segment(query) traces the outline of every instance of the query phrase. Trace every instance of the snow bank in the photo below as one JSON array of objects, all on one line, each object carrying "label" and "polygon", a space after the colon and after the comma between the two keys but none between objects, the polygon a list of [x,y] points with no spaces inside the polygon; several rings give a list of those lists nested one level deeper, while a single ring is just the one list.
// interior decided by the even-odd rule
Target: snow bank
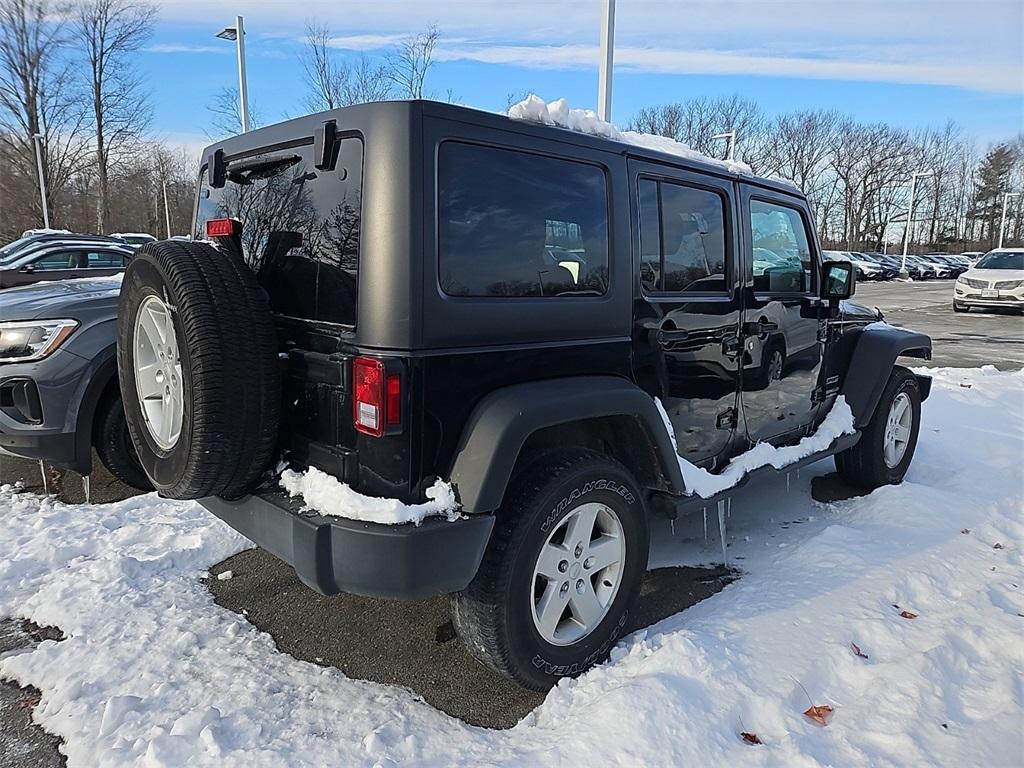
[{"label": "snow bank", "polygon": [[396,499],[371,497],[359,493],[330,475],[314,467],[310,467],[301,473],[286,468],[281,475],[280,484],[292,497],[301,496],[307,508],[324,515],[391,525],[411,522],[419,525],[427,516],[443,516],[452,521],[458,519],[457,503],[451,485],[438,479],[426,492],[428,502],[409,506]]},{"label": "snow bank", "polygon": [[639,146],[691,160],[716,165],[731,173],[753,175],[752,169],[746,163],[735,161],[724,161],[709,157],[681,143],[667,137],[631,131],[620,131],[610,123],[603,120],[592,110],[572,109],[564,98],[548,103],[531,93],[526,99],[510,107],[507,115],[513,119],[536,122],[594,135]]},{"label": "snow bank", "polygon": [[[216,605],[199,578],[209,567],[249,544],[198,505],[146,496],[103,506],[68,505],[0,487],[0,614],[59,626],[67,637],[0,660],[0,675],[41,689],[33,719],[64,740],[69,766],[390,766],[687,765],[704,766],[1007,766],[1019,764],[1021,751],[1024,585],[1024,375],[974,370],[937,371],[914,463],[905,484],[832,505],[815,504],[807,496],[808,475],[832,472],[831,461],[808,469],[789,496],[780,481],[737,489],[732,506],[730,556],[743,565],[745,577],[691,609],[623,639],[607,664],[553,690],[539,708],[510,731],[494,732],[465,725],[431,708],[407,690],[349,679],[335,669],[295,661],[241,617]],[[663,551],[686,563],[718,547],[701,548],[699,516],[677,519],[675,538],[666,529],[655,537]],[[802,715],[810,704],[833,706],[835,715],[824,729]],[[739,738],[742,731],[757,734],[763,745],[750,747]],[[853,655],[852,642],[869,658]]]},{"label": "snow bank", "polygon": [[[738,484],[747,473],[765,466],[781,469],[813,454],[825,450],[839,437],[855,431],[853,414],[844,397],[839,395],[825,418],[813,434],[802,438],[797,444],[783,447],[775,447],[767,443],[759,443],[746,452],[732,459],[720,473],[712,473],[693,464],[677,454],[678,463],[686,486],[690,493],[707,499]],[[661,401],[656,399],[657,406],[673,446],[677,447],[676,437],[670,420]]]}]

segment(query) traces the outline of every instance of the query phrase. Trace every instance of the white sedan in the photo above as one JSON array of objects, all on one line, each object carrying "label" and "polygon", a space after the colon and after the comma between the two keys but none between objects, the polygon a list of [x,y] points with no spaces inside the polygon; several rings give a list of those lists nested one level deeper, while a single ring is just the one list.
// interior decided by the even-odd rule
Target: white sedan
[{"label": "white sedan", "polygon": [[968,311],[972,306],[990,309],[1005,307],[1024,311],[1024,249],[997,249],[987,253],[970,269],[958,277],[954,287],[953,308],[956,312]]}]

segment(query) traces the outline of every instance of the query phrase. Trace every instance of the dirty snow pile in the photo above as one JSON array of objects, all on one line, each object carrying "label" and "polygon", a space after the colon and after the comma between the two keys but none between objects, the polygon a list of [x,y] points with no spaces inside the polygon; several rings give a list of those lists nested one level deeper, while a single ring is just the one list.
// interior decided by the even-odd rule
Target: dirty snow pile
[{"label": "dirty snow pile", "polygon": [[[767,466],[781,469],[813,454],[828,449],[837,438],[855,432],[853,412],[841,394],[814,433],[803,438],[796,444],[783,447],[776,447],[763,442],[731,460],[720,473],[712,473],[691,463],[681,456],[676,456],[688,491],[702,498],[709,498],[738,484],[749,472]],[[657,406],[673,446],[677,447],[676,437],[670,420],[661,401],[656,399]]]},{"label": "dirty snow pile", "polygon": [[752,175],[752,168],[745,163],[733,160],[724,161],[709,157],[691,148],[685,144],[663,136],[632,131],[621,131],[610,123],[601,119],[593,110],[572,109],[564,98],[548,102],[531,93],[526,99],[509,107],[508,116],[513,119],[537,122],[632,144],[686,159],[719,166],[730,173]]},{"label": "dirty snow pile", "polygon": [[286,469],[281,473],[280,484],[292,497],[301,496],[307,509],[325,515],[390,525],[408,523],[420,524],[427,516],[443,516],[452,521],[459,518],[454,491],[449,484],[439,479],[424,493],[429,501],[419,504],[409,505],[392,498],[371,497],[359,493],[333,476],[312,466],[302,472]]},{"label": "dirty snow pile", "polygon": [[[915,460],[905,484],[833,504],[814,503],[807,494],[810,477],[833,471],[830,460],[809,467],[787,496],[780,480],[739,488],[733,498],[729,552],[744,574],[714,597],[622,640],[607,664],[552,690],[541,706],[510,731],[473,728],[430,707],[406,689],[346,678],[338,670],[293,660],[240,616],[216,605],[201,578],[206,569],[248,544],[197,505],[147,496],[108,505],[67,505],[5,487],[0,490],[0,615],[58,626],[67,637],[0,660],[0,675],[41,689],[33,719],[63,740],[70,767],[147,766],[643,765],[652,766],[1019,766],[1022,752],[1024,636],[1024,376],[984,370],[937,370]],[[659,562],[687,562],[705,558],[697,523],[690,517],[656,533]],[[826,726],[818,725],[803,714],[811,705],[832,707]],[[744,743],[742,732],[758,736],[759,745]]]}]

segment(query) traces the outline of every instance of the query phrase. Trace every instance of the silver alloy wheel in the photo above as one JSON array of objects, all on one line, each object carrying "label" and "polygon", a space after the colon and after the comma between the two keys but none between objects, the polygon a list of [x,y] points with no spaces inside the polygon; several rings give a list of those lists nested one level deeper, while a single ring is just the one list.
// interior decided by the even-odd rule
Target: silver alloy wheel
[{"label": "silver alloy wheel", "polygon": [[538,555],[532,582],[531,611],[536,629],[546,642],[560,646],[570,645],[584,638],[602,622],[615,598],[624,572],[625,548],[623,528],[617,514],[612,508],[600,503],[586,503],[573,509],[548,536]]},{"label": "silver alloy wheel", "polygon": [[912,431],[913,410],[910,398],[905,392],[900,392],[892,403],[887,419],[883,445],[883,455],[886,466],[892,469],[899,465],[905,455]]},{"label": "silver alloy wheel", "polygon": [[142,302],[136,315],[133,337],[133,367],[137,394],[146,427],[152,439],[161,449],[168,450],[173,448],[180,436],[184,407],[182,372],[178,343],[170,310],[160,297],[152,294]]}]

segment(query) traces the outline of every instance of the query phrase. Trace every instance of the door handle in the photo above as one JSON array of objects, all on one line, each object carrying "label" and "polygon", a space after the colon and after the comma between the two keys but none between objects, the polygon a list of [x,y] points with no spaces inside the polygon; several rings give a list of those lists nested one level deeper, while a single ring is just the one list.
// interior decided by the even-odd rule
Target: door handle
[{"label": "door handle", "polygon": [[680,329],[672,330],[659,329],[655,335],[656,340],[659,345],[663,347],[668,347],[680,342],[687,340],[689,336],[689,331]]}]

